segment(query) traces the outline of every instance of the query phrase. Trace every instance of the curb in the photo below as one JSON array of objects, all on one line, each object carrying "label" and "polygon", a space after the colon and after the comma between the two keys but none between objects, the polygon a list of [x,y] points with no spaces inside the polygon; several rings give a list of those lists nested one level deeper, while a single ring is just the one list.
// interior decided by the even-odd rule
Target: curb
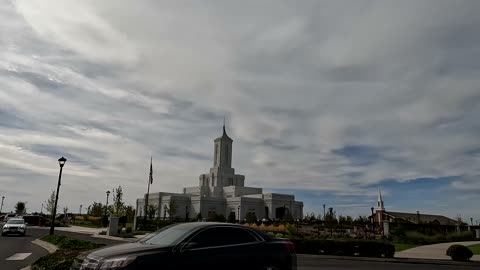
[{"label": "curb", "polygon": [[460,262],[445,260],[424,259],[402,258],[380,258],[358,257],[341,256],[321,255],[301,254],[297,254],[297,258],[306,258],[323,260],[327,259],[328,260],[339,260],[362,261],[378,262],[391,263],[395,263],[418,264],[444,265],[465,266],[480,267],[480,261]]},{"label": "curb", "polygon": [[56,252],[58,248],[54,245],[50,243],[37,239],[36,239],[31,242],[31,243],[35,244],[47,250],[50,254]]}]

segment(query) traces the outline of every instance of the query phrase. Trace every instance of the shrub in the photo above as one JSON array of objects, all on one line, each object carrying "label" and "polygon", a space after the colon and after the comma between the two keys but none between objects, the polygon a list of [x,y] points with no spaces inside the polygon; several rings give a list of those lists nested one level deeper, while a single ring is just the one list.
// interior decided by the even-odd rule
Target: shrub
[{"label": "shrub", "polygon": [[74,220],[77,221],[84,221],[85,220],[83,216],[75,216]]},{"label": "shrub", "polygon": [[453,261],[469,261],[472,256],[473,256],[473,252],[469,249],[466,246],[456,244],[449,247],[446,252],[446,255],[451,257]]},{"label": "shrub", "polygon": [[297,253],[310,254],[336,255],[349,256],[376,257],[381,257],[392,258],[395,252],[395,248],[392,244],[385,242],[362,240],[335,240],[301,239],[291,239],[291,241],[295,243]]},{"label": "shrub", "polygon": [[50,243],[55,245],[59,248],[56,252],[43,257],[37,260],[32,266],[32,270],[68,270],[77,256],[84,251],[89,250],[103,246],[103,245],[81,240],[74,239],[63,236],[53,235],[48,235],[41,238],[42,240]]},{"label": "shrub", "polygon": [[132,233],[132,227],[131,226],[127,226],[125,230],[126,233]]}]

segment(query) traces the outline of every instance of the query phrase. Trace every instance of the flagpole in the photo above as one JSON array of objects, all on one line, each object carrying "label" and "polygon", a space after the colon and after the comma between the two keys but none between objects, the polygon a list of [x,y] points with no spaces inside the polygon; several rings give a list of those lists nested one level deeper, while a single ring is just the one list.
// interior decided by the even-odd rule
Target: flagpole
[{"label": "flagpole", "polygon": [[150,174],[149,173],[148,185],[147,192],[145,200],[145,205],[144,222],[144,226],[145,228],[148,212],[148,208],[149,196],[150,184],[151,184],[153,179],[152,162],[152,157],[151,157]]}]

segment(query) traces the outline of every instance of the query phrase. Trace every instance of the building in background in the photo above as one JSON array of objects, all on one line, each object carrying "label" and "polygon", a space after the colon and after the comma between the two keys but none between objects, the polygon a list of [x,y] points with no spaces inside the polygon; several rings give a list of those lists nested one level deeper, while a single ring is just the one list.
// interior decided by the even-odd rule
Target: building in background
[{"label": "building in background", "polygon": [[[200,175],[197,186],[183,188],[183,193],[172,193],[162,192],[150,193],[148,205],[153,205],[157,210],[155,214],[155,218],[174,218],[183,219],[187,217],[191,219],[197,218],[200,214],[204,219],[216,215],[222,215],[227,218],[233,215],[237,221],[245,219],[248,213],[254,213],[258,219],[283,219],[287,217],[295,219],[303,219],[303,202],[296,201],[294,195],[273,193],[263,193],[262,188],[250,187],[245,187],[245,175],[236,174],[232,164],[232,145],[233,141],[227,134],[224,125],[222,136],[214,140],[214,153],[213,166],[208,173]],[[144,216],[144,209],[146,194],[144,198],[139,198],[136,202],[136,210],[137,216]],[[171,206],[175,207],[173,211],[168,211]]]}]

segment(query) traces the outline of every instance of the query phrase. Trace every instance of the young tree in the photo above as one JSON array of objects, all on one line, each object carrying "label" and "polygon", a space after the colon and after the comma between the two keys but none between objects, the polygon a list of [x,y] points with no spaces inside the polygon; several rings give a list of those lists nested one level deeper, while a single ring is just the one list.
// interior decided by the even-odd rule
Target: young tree
[{"label": "young tree", "polygon": [[336,212],[332,209],[334,208],[329,208],[329,210],[326,214],[325,219],[325,224],[326,228],[330,230],[331,236],[331,237],[333,236],[333,232],[336,227],[338,223],[338,221],[336,217]]},{"label": "young tree", "polygon": [[246,215],[246,222],[250,224],[250,223],[254,223],[258,220],[257,219],[255,212],[248,212]]},{"label": "young tree", "polygon": [[100,203],[95,202],[91,205],[90,209],[90,213],[89,214],[93,216],[100,217],[104,215],[105,213],[105,207]]},{"label": "young tree", "polygon": [[166,212],[168,213],[170,219],[174,219],[173,218],[176,213],[177,208],[175,202],[172,200],[170,200],[169,204],[166,208]]},{"label": "young tree", "polygon": [[148,212],[147,214],[150,219],[153,219],[158,210],[158,207],[155,205],[148,205]]},{"label": "young tree", "polygon": [[135,210],[133,206],[130,205],[125,207],[125,216],[127,217],[127,221],[131,222],[132,221],[134,220],[135,216]]},{"label": "young tree", "polygon": [[236,219],[235,212],[230,212],[229,216],[228,217],[228,222],[231,223],[235,223],[236,221]]},{"label": "young tree", "polygon": [[56,194],[54,190],[52,190],[51,194],[48,199],[46,203],[46,207],[47,213],[49,213],[51,216],[53,213],[53,211],[55,202]]},{"label": "young tree", "polygon": [[114,200],[113,207],[114,208],[113,211],[114,215],[118,217],[123,216],[125,213],[125,205],[123,201],[123,191],[121,186],[120,186],[114,190],[114,194],[113,199]]},{"label": "young tree", "polygon": [[17,202],[17,204],[15,206],[15,210],[17,214],[22,215],[26,213],[26,202]]}]

